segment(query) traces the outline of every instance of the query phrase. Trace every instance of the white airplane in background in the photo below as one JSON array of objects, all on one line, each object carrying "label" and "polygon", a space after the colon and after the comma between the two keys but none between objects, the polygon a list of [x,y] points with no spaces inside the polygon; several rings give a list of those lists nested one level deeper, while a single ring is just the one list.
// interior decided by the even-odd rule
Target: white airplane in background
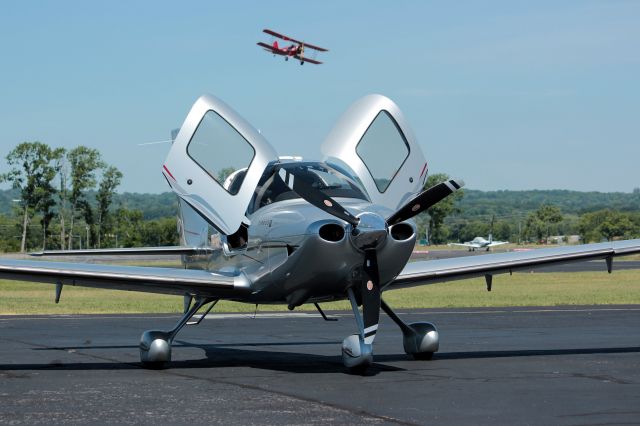
[{"label": "white airplane in background", "polygon": [[490,233],[488,239],[481,237],[476,237],[472,240],[467,242],[461,243],[449,243],[448,246],[460,246],[467,247],[469,251],[474,251],[477,249],[486,249],[486,251],[490,251],[491,248],[499,245],[508,244],[508,241],[494,241]]},{"label": "white airplane in background", "polygon": [[[383,291],[473,277],[484,277],[489,291],[493,275],[559,263],[603,259],[611,273],[612,257],[640,253],[640,239],[508,253],[409,262],[416,240],[416,226],[412,218],[460,188],[463,183],[452,179],[423,190],[428,165],[415,136],[396,104],[382,95],[368,95],[347,110],[322,145],[323,161],[304,161],[291,157],[280,157],[262,135],[224,102],[207,94],[195,103],[181,128],[162,167],[163,176],[179,198],[178,226],[182,246],[46,252],[39,255],[72,254],[182,254],[183,268],[172,268],[0,259],[0,278],[54,284],[57,303],[64,285],[130,290],[184,296],[184,314],[172,329],[144,331],[140,340],[140,359],[144,366],[159,367],[171,361],[171,346],[178,332],[187,324],[199,324],[219,300],[230,300],[252,304],[285,304],[291,309],[312,303],[326,319],[318,303],[349,299],[355,318],[356,332],[342,341],[342,361],[349,369],[364,370],[373,362],[373,343],[377,332],[381,309],[396,323],[402,333],[404,351],[418,359],[428,359],[439,349],[439,335],[434,325],[427,322],[405,323],[382,298]],[[196,321],[189,320],[202,309],[204,314]],[[301,143],[307,142],[301,133]]]}]

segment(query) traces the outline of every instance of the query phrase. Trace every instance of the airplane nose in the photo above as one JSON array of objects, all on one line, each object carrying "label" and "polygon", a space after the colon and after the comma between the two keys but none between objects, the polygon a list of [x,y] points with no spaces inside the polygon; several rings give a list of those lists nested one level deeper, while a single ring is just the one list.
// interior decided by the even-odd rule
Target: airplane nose
[{"label": "airplane nose", "polygon": [[364,212],[356,216],[360,219],[357,226],[356,226],[351,234],[351,240],[356,247],[360,249],[368,249],[378,247],[385,239],[388,233],[386,221],[380,216],[374,213],[368,212]]}]

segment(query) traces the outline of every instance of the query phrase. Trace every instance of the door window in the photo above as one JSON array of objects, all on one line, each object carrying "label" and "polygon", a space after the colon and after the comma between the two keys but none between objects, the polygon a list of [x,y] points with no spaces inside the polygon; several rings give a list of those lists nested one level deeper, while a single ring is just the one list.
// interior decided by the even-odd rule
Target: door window
[{"label": "door window", "polygon": [[382,110],[378,114],[364,134],[356,148],[356,152],[366,166],[374,180],[375,184],[381,194],[386,190],[405,161],[409,154],[409,146],[402,132],[396,123],[387,111]]},{"label": "door window", "polygon": [[210,110],[203,117],[192,137],[187,147],[187,154],[220,185],[232,195],[236,195],[240,189],[248,168],[255,154],[253,147],[241,134],[217,113]]}]

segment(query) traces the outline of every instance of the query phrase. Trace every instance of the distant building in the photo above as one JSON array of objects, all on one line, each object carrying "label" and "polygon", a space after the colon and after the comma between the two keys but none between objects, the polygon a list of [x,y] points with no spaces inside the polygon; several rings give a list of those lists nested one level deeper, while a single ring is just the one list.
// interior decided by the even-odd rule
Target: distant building
[{"label": "distant building", "polygon": [[557,236],[550,236],[547,241],[548,244],[575,244],[579,243],[581,239],[579,235],[569,235],[567,236],[563,235],[559,235]]}]

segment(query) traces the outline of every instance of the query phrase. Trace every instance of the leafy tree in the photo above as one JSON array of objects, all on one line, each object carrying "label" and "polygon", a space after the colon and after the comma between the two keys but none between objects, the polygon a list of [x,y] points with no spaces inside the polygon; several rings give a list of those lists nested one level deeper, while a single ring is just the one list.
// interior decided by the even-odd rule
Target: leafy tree
[{"label": "leafy tree", "polygon": [[633,229],[633,225],[628,216],[622,213],[616,212],[611,212],[614,213],[610,215],[605,222],[600,225],[600,231],[605,238],[609,241],[611,241],[616,237],[624,237],[625,234]]},{"label": "leafy tree", "polygon": [[46,232],[50,219],[50,209],[53,205],[52,199],[55,190],[50,183],[55,176],[55,169],[51,163],[54,157],[54,153],[46,144],[36,141],[34,142],[24,142],[20,144],[9,153],[6,158],[8,165],[12,167],[10,171],[0,176],[0,180],[10,182],[14,188],[19,189],[21,198],[19,202],[22,210],[22,233],[20,251],[24,252],[26,248],[28,226],[33,214],[42,210],[46,219],[42,221],[43,231],[46,241]]},{"label": "leafy tree", "polygon": [[65,230],[65,217],[67,213],[67,204],[68,190],[67,186],[68,178],[68,165],[66,151],[64,148],[57,148],[54,152],[54,167],[59,178],[58,195],[58,216],[60,232],[60,250],[65,248],[66,233]]},{"label": "leafy tree", "polygon": [[97,235],[99,248],[101,245],[101,236],[103,232],[109,232],[111,229],[111,223],[109,213],[109,209],[112,203],[115,190],[120,183],[123,175],[115,166],[108,166],[103,172],[96,197],[98,204],[98,231]]},{"label": "leafy tree", "polygon": [[175,245],[179,244],[175,218],[162,218],[157,220],[147,221],[144,224],[142,234],[143,244],[146,246],[160,246]]},{"label": "leafy tree", "polygon": [[116,224],[114,229],[115,233],[118,237],[117,247],[136,247],[143,246],[142,231],[141,233],[143,217],[141,210],[129,210],[125,208],[119,208],[115,213],[115,220]]},{"label": "leafy tree", "polygon": [[20,246],[19,239],[15,237],[17,233],[18,235],[21,229],[20,224],[16,222],[14,218],[9,218],[3,215],[0,215],[0,251],[5,252],[15,252],[19,250]]},{"label": "leafy tree", "polygon": [[535,214],[530,214],[525,224],[524,232],[525,240],[534,240],[539,243],[543,238],[544,232],[544,225]]},{"label": "leafy tree", "polygon": [[604,238],[610,241],[616,238],[633,238],[640,235],[640,214],[636,214],[607,210],[598,211],[584,214],[580,219],[578,227],[584,242],[600,241]]},{"label": "leafy tree", "polygon": [[56,214],[51,210],[55,207],[56,203],[54,199],[53,194],[55,190],[50,191],[52,192],[45,192],[43,195],[39,204],[39,209],[41,213],[40,221],[43,233],[42,242],[42,247],[43,251],[46,247],[49,229],[51,223]]},{"label": "leafy tree", "polygon": [[57,191],[52,183],[55,177],[55,175],[59,173],[59,164],[65,153],[64,148],[59,148],[51,150],[51,162],[49,171],[51,178],[47,185],[45,187],[41,188],[43,192],[40,200],[39,209],[38,209],[41,215],[40,220],[43,232],[42,250],[46,249],[49,228],[55,216],[53,209],[56,205],[55,195]]},{"label": "leafy tree", "polygon": [[495,223],[493,233],[493,238],[497,240],[506,241],[513,241],[512,237],[512,228],[507,221],[500,220]]},{"label": "leafy tree", "polygon": [[536,237],[536,241],[540,241],[548,238],[551,234],[552,230],[556,230],[558,229],[552,226],[557,224],[563,220],[563,217],[561,211],[557,206],[547,205],[543,205],[528,216],[525,227],[525,236],[529,237],[534,236]]},{"label": "leafy tree", "polygon": [[104,243],[113,243],[116,237],[118,239],[117,246],[122,247],[157,246],[175,245],[179,244],[175,217],[169,217],[144,221],[141,210],[131,210],[124,208],[118,208],[113,215],[114,224],[113,233],[109,234],[105,233]]},{"label": "leafy tree", "polygon": [[560,208],[552,205],[543,205],[535,212],[536,216],[545,223],[558,223],[563,219],[562,214]]},{"label": "leafy tree", "polygon": [[[445,242],[450,230],[444,226],[444,221],[447,216],[457,211],[455,203],[463,197],[463,190],[458,190],[425,211],[428,216],[429,242],[438,244]],[[448,174],[441,173],[431,175],[426,179],[425,188],[429,188],[450,178]]]},{"label": "leafy tree", "polygon": [[71,181],[69,198],[70,208],[71,206],[68,243],[68,249],[72,249],[72,244],[74,221],[76,215],[79,207],[83,207],[83,211],[85,216],[89,215],[86,208],[90,205],[86,202],[86,191],[95,187],[96,183],[96,179],[95,174],[98,169],[104,167],[100,154],[98,150],[82,146],[79,146],[68,152],[67,157],[70,169],[70,177]]}]

